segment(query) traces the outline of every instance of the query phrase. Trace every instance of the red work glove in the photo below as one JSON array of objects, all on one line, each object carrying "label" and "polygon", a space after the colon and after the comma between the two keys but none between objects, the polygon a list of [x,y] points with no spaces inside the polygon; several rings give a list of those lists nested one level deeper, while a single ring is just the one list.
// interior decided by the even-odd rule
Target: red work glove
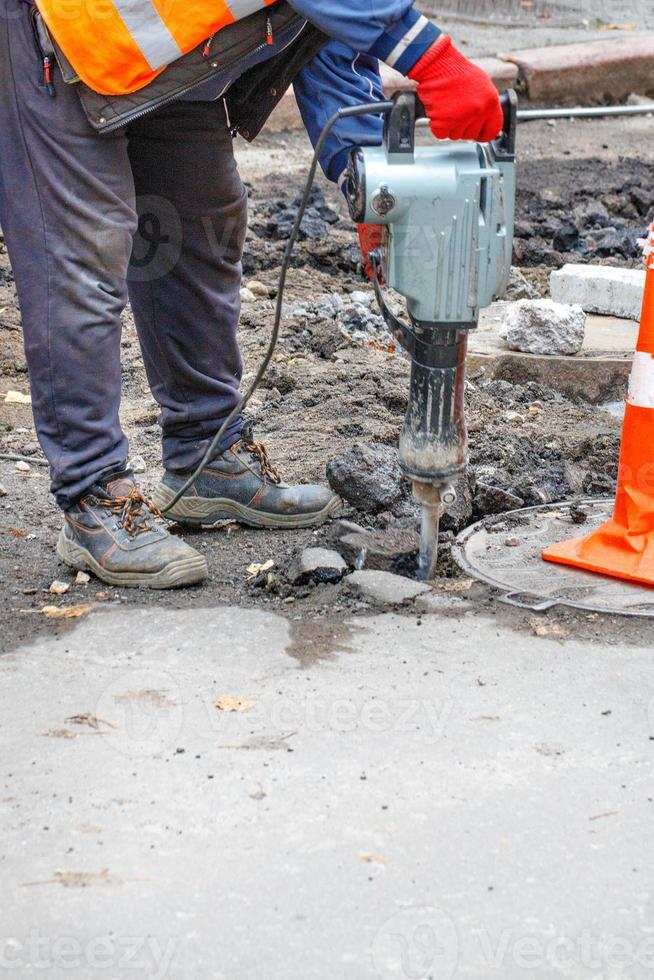
[{"label": "red work glove", "polygon": [[488,75],[469,60],[454,47],[450,36],[442,35],[438,40],[423,56],[409,73],[409,77],[418,82],[418,95],[424,106],[430,121],[432,132],[439,139],[460,139],[488,142],[496,138],[503,129],[503,114],[497,90]]},{"label": "red work glove", "polygon": [[383,242],[385,233],[385,226],[377,224],[358,224],[358,231],[365,271],[371,281],[374,277],[372,264],[369,258],[370,253],[380,248]]}]

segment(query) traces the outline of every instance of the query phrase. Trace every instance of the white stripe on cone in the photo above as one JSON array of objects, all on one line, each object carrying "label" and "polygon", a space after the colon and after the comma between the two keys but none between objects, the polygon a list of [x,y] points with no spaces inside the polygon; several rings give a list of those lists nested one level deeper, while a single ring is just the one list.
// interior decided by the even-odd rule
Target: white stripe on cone
[{"label": "white stripe on cone", "polygon": [[627,403],[633,406],[651,409],[654,408],[654,358],[647,352],[636,352],[634,358],[629,384]]}]

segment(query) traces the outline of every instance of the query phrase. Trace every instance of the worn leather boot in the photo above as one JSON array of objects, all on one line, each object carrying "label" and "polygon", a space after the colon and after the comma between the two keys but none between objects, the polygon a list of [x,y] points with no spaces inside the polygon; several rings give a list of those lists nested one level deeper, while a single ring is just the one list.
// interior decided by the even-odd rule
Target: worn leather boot
[{"label": "worn leather boot", "polygon": [[156,522],[157,509],[141,495],[130,472],[122,472],[91,486],[85,495],[72,507],[65,512],[65,522],[57,544],[57,552],[61,560],[75,569],[91,571],[104,582],[115,586],[166,589],[198,583],[207,577],[208,571],[205,558],[183,541],[170,535],[166,529]]},{"label": "worn leather boot", "polygon": [[321,524],[341,506],[341,499],[327,487],[319,485],[289,485],[283,482],[278,472],[271,463],[263,444],[254,442],[251,426],[247,426],[240,441],[210,463],[202,475],[170,511],[165,510],[188,476],[166,472],[162,481],[153,494],[153,501],[166,519],[192,526],[210,526],[220,521],[235,520],[250,526],[283,529],[297,529]]}]

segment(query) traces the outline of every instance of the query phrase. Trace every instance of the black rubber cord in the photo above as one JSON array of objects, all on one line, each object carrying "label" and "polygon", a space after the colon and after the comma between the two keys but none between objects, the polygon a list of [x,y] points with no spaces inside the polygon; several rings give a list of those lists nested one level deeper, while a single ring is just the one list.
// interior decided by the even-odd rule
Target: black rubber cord
[{"label": "black rubber cord", "polygon": [[301,224],[309,202],[322,150],[329,135],[335,124],[342,119],[361,115],[387,113],[395,107],[393,101],[381,101],[344,108],[333,115],[323,129],[316,145],[303,196],[284,254],[280,272],[274,324],[268,349],[255,378],[240,403],[236,406],[225,420],[206,451],[200,463],[161,513],[167,513],[174,507],[201,475],[213,458],[226,431],[237,416],[242,413],[263,379],[269,366],[278,341],[282,316],[283,301],[287,276],[293,251],[299,234]]}]

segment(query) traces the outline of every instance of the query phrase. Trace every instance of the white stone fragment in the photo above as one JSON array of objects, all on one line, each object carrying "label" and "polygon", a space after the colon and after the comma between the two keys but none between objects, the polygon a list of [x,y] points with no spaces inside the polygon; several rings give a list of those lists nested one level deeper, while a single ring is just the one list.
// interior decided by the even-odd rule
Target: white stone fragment
[{"label": "white stone fragment", "polygon": [[240,291],[241,302],[245,304],[255,302],[256,298],[255,294],[247,287],[243,287]]},{"label": "white stone fragment", "polygon": [[504,321],[500,329],[500,336],[511,350],[544,355],[572,355],[578,353],[582,347],[585,333],[586,315],[580,305],[573,306],[556,303],[551,300],[521,300],[507,306],[504,315]]},{"label": "white stone fragment", "polygon": [[307,580],[328,581],[337,582],[347,569],[347,564],[339,553],[333,550],[317,547],[305,549],[292,564],[289,574],[290,580],[296,584]]},{"label": "white stone fragment", "polygon": [[62,595],[68,592],[70,588],[70,583],[58,580],[54,580],[51,584],[49,588],[49,592],[58,595]]},{"label": "white stone fragment", "polygon": [[268,298],[270,295],[270,290],[265,284],[258,280],[252,280],[247,282],[244,288],[248,290],[256,297]]},{"label": "white stone fragment", "polygon": [[382,605],[390,605],[401,604],[432,591],[428,585],[386,571],[370,570],[359,570],[352,573],[345,579],[345,583],[349,590],[372,602]]},{"label": "white stone fragment", "polygon": [[641,313],[646,272],[640,269],[629,269],[607,266],[568,264],[561,269],[553,272],[550,278],[550,286],[551,296],[554,301],[562,303],[577,303],[588,313],[596,313],[621,317],[638,321]]},{"label": "white stone fragment", "polygon": [[649,106],[653,104],[654,100],[650,97],[636,93],[632,93],[628,96],[626,104],[632,106]]},{"label": "white stone fragment", "polygon": [[356,290],[351,293],[349,297],[350,301],[367,307],[371,305],[373,299],[373,295],[360,290]]},{"label": "white stone fragment", "polygon": [[146,473],[147,465],[143,457],[138,455],[129,460],[127,466],[129,470],[136,474]]},{"label": "white stone fragment", "polygon": [[15,469],[20,472],[26,473],[31,470],[31,466],[26,462],[21,460],[15,463]]}]

